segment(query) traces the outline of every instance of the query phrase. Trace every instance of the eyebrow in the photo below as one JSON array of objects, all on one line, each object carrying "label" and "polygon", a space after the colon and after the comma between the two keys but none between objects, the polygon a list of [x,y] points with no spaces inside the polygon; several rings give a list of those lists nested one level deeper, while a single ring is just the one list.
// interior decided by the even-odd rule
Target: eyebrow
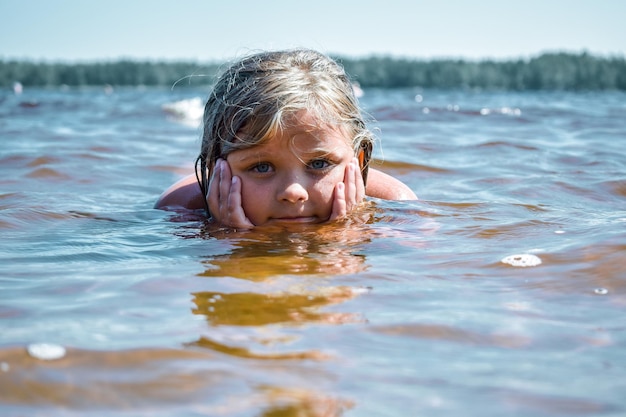
[{"label": "eyebrow", "polygon": [[253,161],[257,161],[262,160],[266,158],[271,155],[270,153],[263,151],[257,151],[257,152],[244,155],[240,157],[236,157],[234,161],[232,162],[239,163],[245,163]]},{"label": "eyebrow", "polygon": [[[296,151],[303,159],[307,159],[321,157],[325,156],[334,157],[338,154],[335,146],[327,146],[327,140],[323,140],[317,135],[313,135],[310,131],[298,130],[292,135],[293,145],[292,151]],[[234,163],[245,164],[262,161],[270,159],[274,156],[274,153],[263,149],[265,144],[264,142],[245,149],[241,149],[240,151],[245,152],[245,155],[237,157],[232,162]],[[312,149],[301,149],[295,144],[297,140],[296,138],[301,135],[312,136],[316,141],[318,145]]]},{"label": "eyebrow", "polygon": [[[271,158],[275,155],[273,153],[265,151],[259,151],[252,153],[234,158],[236,159],[232,162],[243,163],[251,161],[257,161]],[[317,148],[312,150],[301,150],[297,149],[299,154],[304,157],[314,157],[328,155],[332,155],[336,154],[335,150],[330,148]]]}]

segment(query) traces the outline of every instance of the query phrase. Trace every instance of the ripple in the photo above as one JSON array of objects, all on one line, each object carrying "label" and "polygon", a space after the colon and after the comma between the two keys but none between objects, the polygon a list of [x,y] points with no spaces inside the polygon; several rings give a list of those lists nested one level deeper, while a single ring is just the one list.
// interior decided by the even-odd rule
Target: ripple
[{"label": "ripple", "polygon": [[31,178],[38,179],[61,180],[68,180],[72,178],[64,173],[58,171],[51,168],[40,168],[35,170],[34,170],[27,174],[26,177]]},{"label": "ripple", "polygon": [[496,346],[508,348],[523,348],[529,346],[532,341],[528,337],[514,334],[484,334],[451,326],[436,324],[425,324],[411,323],[374,327],[373,331],[387,335],[415,337],[420,339],[435,340],[442,340],[470,345],[481,346]]},{"label": "ripple", "polygon": [[626,180],[612,180],[606,181],[601,183],[600,186],[608,190],[613,194],[620,197],[626,197]]},{"label": "ripple", "polygon": [[399,173],[417,172],[422,171],[432,173],[444,173],[451,172],[450,170],[442,168],[429,165],[419,164],[406,162],[396,161],[384,161],[376,160],[372,162],[371,167],[377,169],[381,168],[385,170],[390,170]]},{"label": "ripple", "polygon": [[54,163],[58,163],[62,162],[60,158],[49,156],[42,156],[34,159],[26,165],[33,168]]}]

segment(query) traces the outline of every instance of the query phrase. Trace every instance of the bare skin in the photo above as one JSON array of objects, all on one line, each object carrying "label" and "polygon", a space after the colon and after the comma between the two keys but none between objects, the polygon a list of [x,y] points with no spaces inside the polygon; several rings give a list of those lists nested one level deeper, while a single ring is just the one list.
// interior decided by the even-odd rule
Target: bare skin
[{"label": "bare skin", "polygon": [[[233,151],[224,159],[218,159],[212,171],[206,203],[213,219],[217,222],[226,226],[245,229],[267,224],[309,224],[322,223],[343,218],[357,207],[367,195],[374,197],[393,200],[412,200],[417,198],[409,188],[395,178],[374,169],[370,170],[366,188],[349,138],[344,131],[328,126],[320,126],[305,112],[298,117],[299,123],[278,131],[276,135],[263,143],[247,148]],[[190,176],[180,181],[165,191],[156,204],[155,208],[175,208],[196,209],[205,208],[205,201],[194,177]]]},{"label": "bare skin", "polygon": [[298,116],[298,124],[278,130],[276,135],[264,143],[229,153],[226,159],[217,161],[209,187],[208,204],[213,218],[226,225],[239,228],[246,228],[277,223],[322,223],[344,217],[364,200],[365,190],[356,159],[347,136],[343,130],[317,124],[306,112]]},{"label": "bare skin", "polygon": [[[195,175],[191,174],[183,178],[165,190],[156,203],[154,208],[161,209],[180,209],[197,210],[205,208],[204,198],[198,185]],[[395,178],[381,171],[371,168],[369,169],[368,180],[365,190],[366,196],[388,200],[417,200],[417,197],[411,189]]]}]

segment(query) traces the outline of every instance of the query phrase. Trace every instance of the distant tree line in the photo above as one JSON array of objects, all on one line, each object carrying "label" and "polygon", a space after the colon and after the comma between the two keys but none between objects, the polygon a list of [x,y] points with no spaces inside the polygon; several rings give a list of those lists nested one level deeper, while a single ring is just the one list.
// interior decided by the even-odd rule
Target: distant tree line
[{"label": "distant tree line", "polygon": [[348,73],[363,87],[385,87],[389,88],[415,86],[427,88],[449,89],[530,90],[626,90],[626,61],[623,57],[605,58],[592,56],[587,53],[578,54],[562,53],[547,53],[528,60],[497,61],[489,60],[476,61],[450,60],[445,59],[426,61],[380,57],[372,57],[361,59],[340,59]]},{"label": "distant tree line", "polygon": [[[351,78],[363,87],[397,88],[404,87],[416,87],[446,89],[533,90],[626,90],[626,62],[624,57],[599,57],[584,53],[576,54],[560,52],[543,54],[533,58],[501,61],[489,60],[472,61],[448,59],[423,60],[380,56],[357,58],[335,57],[345,68]],[[77,86],[171,86],[208,85],[214,81],[214,76],[222,64],[218,63],[201,64],[194,62],[158,62],[125,60],[99,63],[54,63],[8,60],[0,60],[0,85],[8,87],[19,81],[24,87]]]},{"label": "distant tree line", "polygon": [[0,86],[12,86],[15,82],[19,82],[25,87],[50,87],[67,85],[72,87],[85,86],[161,86],[210,84],[214,81],[214,77],[220,64],[200,64],[193,62],[159,62],[124,60],[108,62],[80,63],[56,63],[21,61],[12,60],[8,61],[0,60]]}]

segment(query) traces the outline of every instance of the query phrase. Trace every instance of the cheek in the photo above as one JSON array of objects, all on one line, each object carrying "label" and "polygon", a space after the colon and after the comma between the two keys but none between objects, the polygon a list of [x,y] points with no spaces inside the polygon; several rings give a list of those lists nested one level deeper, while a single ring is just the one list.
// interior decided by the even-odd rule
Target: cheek
[{"label": "cheek", "polygon": [[313,187],[314,191],[320,198],[326,202],[332,201],[334,193],[335,188],[338,183],[343,181],[344,177],[344,168],[334,170],[326,176],[315,182]]},{"label": "cheek", "polygon": [[258,225],[259,218],[266,214],[265,212],[270,197],[267,190],[263,187],[255,184],[248,184],[244,181],[242,181],[241,204],[244,211],[249,220]]}]

